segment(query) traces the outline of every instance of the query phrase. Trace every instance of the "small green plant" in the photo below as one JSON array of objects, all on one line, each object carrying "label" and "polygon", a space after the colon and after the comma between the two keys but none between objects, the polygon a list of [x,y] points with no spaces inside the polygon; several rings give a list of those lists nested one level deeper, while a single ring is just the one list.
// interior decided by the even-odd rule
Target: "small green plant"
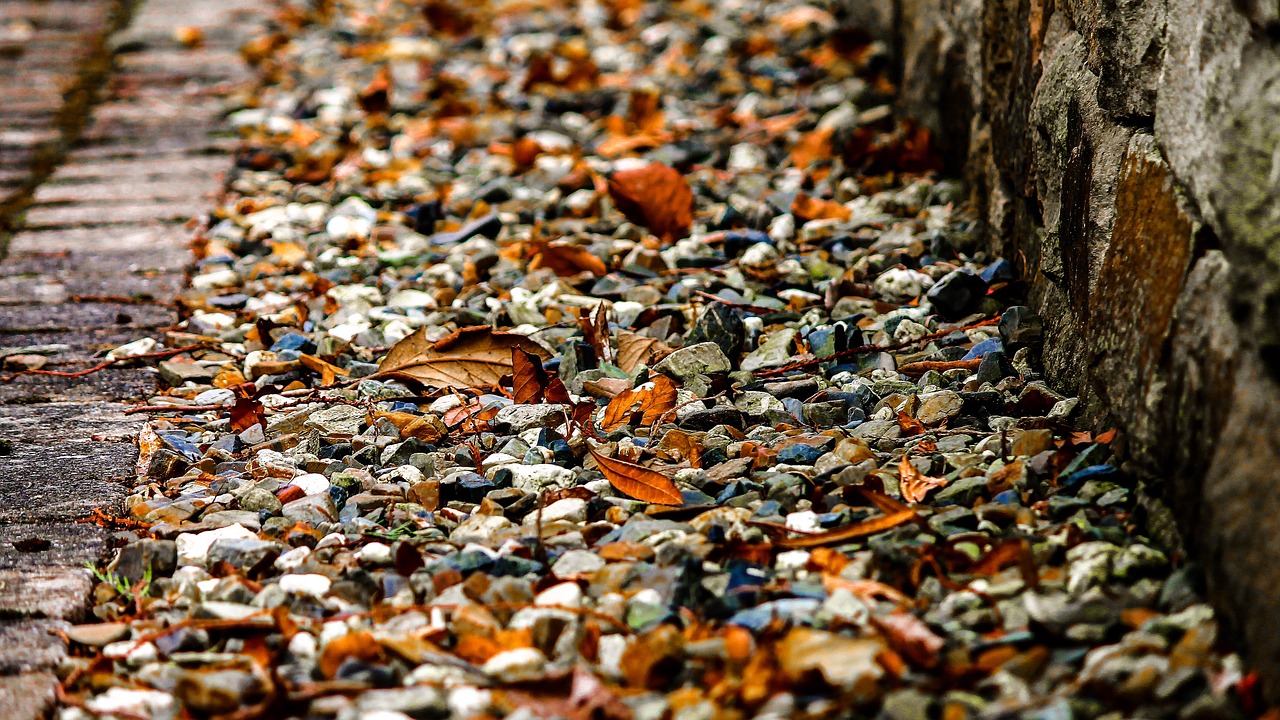
[{"label": "small green plant", "polygon": [[137,585],[130,585],[128,578],[111,571],[104,571],[95,566],[92,562],[86,561],[85,566],[99,581],[115,589],[120,596],[131,602],[146,595],[153,577],[153,568],[149,565],[145,568],[142,580]]}]

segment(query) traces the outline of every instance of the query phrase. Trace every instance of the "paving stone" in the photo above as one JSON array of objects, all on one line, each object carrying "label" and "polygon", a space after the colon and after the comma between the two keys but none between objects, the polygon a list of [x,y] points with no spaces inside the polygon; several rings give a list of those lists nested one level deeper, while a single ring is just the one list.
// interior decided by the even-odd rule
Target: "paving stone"
[{"label": "paving stone", "polygon": [[[50,673],[37,672],[18,674],[0,678],[0,707],[5,708],[7,717],[13,720],[34,720],[45,717],[53,707],[56,697],[57,678]],[[10,647],[24,647],[24,644],[16,644]]]},{"label": "paving stone", "polygon": [[35,522],[73,519],[89,515],[94,508],[110,509],[125,495],[127,487],[132,482],[138,450],[135,446],[124,443],[84,443],[55,445],[15,443],[10,455],[0,456],[0,522]]},{"label": "paving stone", "polygon": [[65,443],[70,438],[107,438],[111,441],[121,441],[132,438],[144,423],[142,415],[123,415],[127,405],[103,402],[90,403],[72,402],[66,403],[31,405],[0,405],[0,437],[19,443]]}]

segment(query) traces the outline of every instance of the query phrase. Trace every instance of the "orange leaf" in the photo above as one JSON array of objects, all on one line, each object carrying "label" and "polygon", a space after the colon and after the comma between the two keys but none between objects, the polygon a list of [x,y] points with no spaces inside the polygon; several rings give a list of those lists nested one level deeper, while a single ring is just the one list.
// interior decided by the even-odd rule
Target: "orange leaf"
[{"label": "orange leaf", "polygon": [[925,427],[923,423],[902,411],[897,412],[897,422],[904,435],[909,437],[923,433],[925,431]]},{"label": "orange leaf", "polygon": [[852,216],[852,211],[837,202],[816,198],[802,193],[796,196],[791,209],[795,216],[804,221],[826,219],[847,220]]},{"label": "orange leaf", "polygon": [[945,479],[926,476],[916,469],[909,459],[904,455],[899,466],[900,488],[903,498],[909,502],[916,503],[922,502],[929,490],[940,487],[944,487],[947,483]]},{"label": "orange leaf", "polygon": [[651,365],[654,357],[669,352],[669,348],[660,340],[633,332],[625,331],[619,331],[618,336],[617,366],[625,372],[631,374],[642,364]]},{"label": "orange leaf", "polygon": [[325,677],[331,679],[335,677],[339,668],[347,659],[352,658],[368,663],[374,663],[384,659],[383,647],[368,633],[361,632],[347,634],[333,639],[325,646],[318,663],[321,671]]},{"label": "orange leaf", "polygon": [[679,490],[671,479],[653,470],[634,464],[603,455],[588,445],[588,450],[605,476],[616,489],[634,498],[650,503],[670,505],[681,505],[683,500]]},{"label": "orange leaf", "polygon": [[606,408],[601,424],[602,430],[609,432],[629,423],[631,413],[636,404],[640,393],[634,390],[628,389],[617,395],[612,399]]},{"label": "orange leaf", "polygon": [[530,247],[534,253],[528,267],[529,271],[547,267],[560,276],[572,276],[584,272],[589,272],[597,276],[607,275],[608,269],[604,262],[585,247],[564,241],[532,243]]},{"label": "orange leaf", "polygon": [[640,410],[644,413],[641,422],[645,424],[652,424],[675,407],[677,399],[677,390],[674,382],[665,376],[659,375],[654,381],[654,386],[641,401]]},{"label": "orange leaf", "polygon": [[786,548],[800,548],[815,547],[842,542],[891,529],[914,519],[918,515],[912,510],[905,510],[900,512],[869,519],[848,527],[806,537],[782,539],[774,544]]},{"label": "orange leaf", "polygon": [[832,133],[832,129],[818,129],[803,135],[792,149],[791,158],[794,167],[802,170],[806,169],[814,162],[818,160],[828,160],[831,156],[831,147],[830,140]]},{"label": "orange leaf", "polygon": [[646,227],[651,232],[668,242],[685,237],[692,226],[693,194],[683,175],[670,167],[657,162],[644,167],[616,172],[608,181],[609,193],[618,209],[632,222]]},{"label": "orange leaf", "polygon": [[325,386],[333,384],[338,376],[348,377],[350,373],[347,370],[327,362],[320,358],[312,355],[302,354],[299,358],[300,363],[305,367],[320,375],[321,379],[321,385]]}]

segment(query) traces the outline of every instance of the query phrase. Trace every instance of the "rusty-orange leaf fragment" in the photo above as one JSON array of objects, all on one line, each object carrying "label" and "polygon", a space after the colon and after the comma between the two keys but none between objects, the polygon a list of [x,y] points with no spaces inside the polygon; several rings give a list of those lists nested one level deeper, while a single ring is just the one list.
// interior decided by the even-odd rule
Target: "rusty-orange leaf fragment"
[{"label": "rusty-orange leaf fragment", "polygon": [[628,462],[608,457],[588,445],[588,451],[610,483],[618,490],[634,498],[650,503],[670,505],[680,505],[683,501],[681,494],[673,481],[659,472]]}]

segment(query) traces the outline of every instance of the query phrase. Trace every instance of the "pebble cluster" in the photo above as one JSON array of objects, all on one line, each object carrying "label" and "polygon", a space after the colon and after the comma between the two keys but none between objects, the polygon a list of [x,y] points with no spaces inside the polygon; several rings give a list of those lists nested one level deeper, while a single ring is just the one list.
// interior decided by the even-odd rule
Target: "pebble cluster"
[{"label": "pebble cluster", "polygon": [[[1040,320],[1022,303],[1014,266],[985,252],[956,182],[942,179],[926,133],[893,115],[884,48],[843,23],[834,2],[337,0],[286,3],[272,26],[244,49],[260,80],[229,119],[245,141],[227,190],[198,244],[181,329],[114,349],[114,359],[189,347],[157,365],[160,384],[113,561],[97,571],[93,624],[71,627],[62,718],[612,718],[699,720],[726,718],[1245,718],[1250,708],[1239,658],[1223,649],[1192,570],[1150,536],[1134,482],[1112,464],[1111,439],[1073,426],[1077,405],[1039,377]],[[391,348],[444,346],[462,336],[507,343],[515,333],[543,364],[538,401],[517,403],[512,358],[485,383],[474,365],[490,355],[436,358],[430,381],[386,368]],[[651,504],[608,472],[611,460],[670,478],[682,502]],[[643,403],[637,412],[612,413],[620,395]]]}]

